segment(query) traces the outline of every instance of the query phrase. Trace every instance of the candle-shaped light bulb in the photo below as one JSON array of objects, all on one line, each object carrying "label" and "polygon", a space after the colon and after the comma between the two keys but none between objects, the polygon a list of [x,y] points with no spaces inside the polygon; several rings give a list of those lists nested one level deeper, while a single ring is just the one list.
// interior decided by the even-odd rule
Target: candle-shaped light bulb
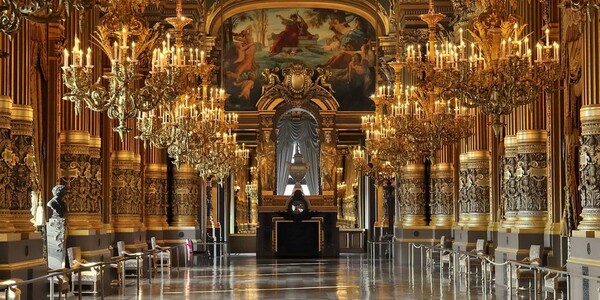
[{"label": "candle-shaped light bulb", "polygon": [[167,49],[171,49],[170,42],[170,33],[167,33],[166,38],[167,36]]},{"label": "candle-shaped light bulb", "polygon": [[550,46],[550,35],[549,37],[550,32],[549,28],[546,28],[545,32],[546,42],[546,46]]},{"label": "candle-shaped light bulb", "polygon": [[113,60],[117,61],[118,59],[118,43],[116,40],[113,45]]},{"label": "candle-shaped light bulb", "polygon": [[135,49],[136,43],[133,41],[132,40],[131,47],[131,55],[133,59],[136,59],[137,55],[136,56]]},{"label": "candle-shaped light bulb", "polygon": [[63,57],[63,67],[67,68],[69,64],[69,53],[67,49],[64,49],[63,54],[64,54]]},{"label": "candle-shaped light bulb", "polygon": [[90,47],[87,48],[86,59],[86,66],[87,68],[91,68],[92,64],[92,56],[91,51],[92,51]]},{"label": "candle-shaped light bulb", "polygon": [[204,64],[205,54],[204,50],[203,52],[202,50],[200,53],[200,63],[203,64]]}]

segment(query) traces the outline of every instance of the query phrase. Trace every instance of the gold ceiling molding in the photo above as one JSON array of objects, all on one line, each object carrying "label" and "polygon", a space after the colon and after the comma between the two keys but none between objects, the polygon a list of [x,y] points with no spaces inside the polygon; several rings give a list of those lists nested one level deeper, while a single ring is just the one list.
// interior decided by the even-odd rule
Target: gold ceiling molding
[{"label": "gold ceiling molding", "polygon": [[[387,35],[390,29],[388,17],[384,11],[379,8],[377,4],[372,1],[366,0],[308,1],[295,1],[292,8],[320,8],[346,11],[362,17],[373,25],[378,35]],[[277,8],[291,8],[290,3],[286,1],[260,0],[224,0],[216,3],[214,7],[208,8],[206,27],[206,32],[213,36],[218,36],[218,32],[223,22],[234,15],[245,12],[262,9]]]}]

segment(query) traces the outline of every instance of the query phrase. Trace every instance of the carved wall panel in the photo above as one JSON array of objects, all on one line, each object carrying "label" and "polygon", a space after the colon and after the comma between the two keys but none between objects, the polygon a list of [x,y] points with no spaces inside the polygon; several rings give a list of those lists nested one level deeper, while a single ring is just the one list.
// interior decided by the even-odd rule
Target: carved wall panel
[{"label": "carved wall panel", "polygon": [[400,208],[399,211],[401,215],[403,226],[410,226],[425,225],[425,189],[424,166],[421,164],[416,164],[402,167],[401,176],[399,187],[399,195],[398,204]]},{"label": "carved wall panel", "polygon": [[145,171],[145,204],[146,224],[150,227],[161,227],[167,225],[167,211],[168,203],[167,180],[167,164],[147,164]]},{"label": "carved wall panel", "polygon": [[467,198],[467,191],[468,189],[467,184],[468,162],[468,158],[467,153],[462,153],[459,160],[460,164],[459,179],[459,192],[458,199],[459,219],[459,223],[462,224],[468,219],[466,214],[469,212],[469,208]]}]

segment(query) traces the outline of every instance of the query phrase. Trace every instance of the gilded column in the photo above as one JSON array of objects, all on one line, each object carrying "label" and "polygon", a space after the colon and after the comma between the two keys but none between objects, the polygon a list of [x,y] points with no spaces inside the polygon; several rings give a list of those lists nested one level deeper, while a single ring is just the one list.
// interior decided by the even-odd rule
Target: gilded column
[{"label": "gilded column", "polygon": [[402,167],[399,188],[399,201],[402,226],[422,226],[426,225],[425,212],[425,168],[423,164],[417,164],[413,163]]},{"label": "gilded column", "polygon": [[192,167],[188,165],[182,165],[174,171],[174,182],[173,207],[173,226],[184,227],[194,227],[199,224],[197,220],[199,205],[199,193],[200,181],[196,170]]},{"label": "gilded column", "polygon": [[458,208],[459,210],[458,225],[463,226],[468,222],[469,203],[467,200],[467,186],[468,160],[468,155],[466,152],[459,155],[459,171]]},{"label": "gilded column", "polygon": [[452,150],[453,145],[446,145],[436,152],[436,159],[431,168],[431,179],[430,183],[431,197],[431,220],[430,225],[438,227],[449,227],[452,225],[454,218],[454,209],[453,205],[454,195],[454,182],[453,178],[454,172],[452,160],[453,155]]},{"label": "gilded column", "polygon": [[154,148],[149,151],[147,162],[148,162],[145,168],[145,203],[146,213],[145,221],[146,227],[150,230],[160,230],[163,228],[168,226],[167,221],[168,194],[167,191],[167,164],[165,161],[166,154],[164,150]]}]

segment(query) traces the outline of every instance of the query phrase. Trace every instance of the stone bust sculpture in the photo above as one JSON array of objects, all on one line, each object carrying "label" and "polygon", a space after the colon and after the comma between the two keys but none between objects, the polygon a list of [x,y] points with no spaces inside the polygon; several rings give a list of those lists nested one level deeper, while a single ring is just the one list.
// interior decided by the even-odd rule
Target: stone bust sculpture
[{"label": "stone bust sculpture", "polygon": [[52,188],[53,197],[47,204],[53,211],[51,218],[64,218],[65,214],[67,210],[66,204],[63,200],[63,196],[65,195],[66,191],[66,187],[63,185],[57,185]]}]

